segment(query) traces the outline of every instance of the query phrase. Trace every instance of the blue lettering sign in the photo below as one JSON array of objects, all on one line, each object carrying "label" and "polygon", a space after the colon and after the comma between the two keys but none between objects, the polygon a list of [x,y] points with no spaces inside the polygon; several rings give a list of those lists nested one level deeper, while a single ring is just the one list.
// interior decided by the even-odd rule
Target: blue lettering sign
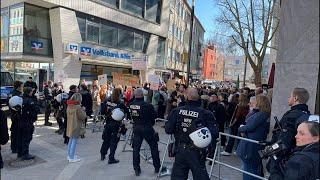
[{"label": "blue lettering sign", "polygon": [[130,59],[135,56],[125,53],[123,53],[119,54],[119,53],[115,51],[115,52],[110,51],[101,49],[97,49],[88,47],[80,47],[80,53],[81,55],[92,56],[90,55],[99,56],[103,56],[113,58],[130,60]]}]

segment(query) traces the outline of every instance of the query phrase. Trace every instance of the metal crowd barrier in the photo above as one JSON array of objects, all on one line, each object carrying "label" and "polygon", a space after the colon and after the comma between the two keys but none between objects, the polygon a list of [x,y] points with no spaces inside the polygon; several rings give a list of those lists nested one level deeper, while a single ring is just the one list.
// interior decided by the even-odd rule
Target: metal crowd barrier
[{"label": "metal crowd barrier", "polygon": [[[218,141],[217,144],[215,151],[215,153],[213,159],[212,158],[208,158],[206,159],[212,162],[212,164],[210,170],[209,177],[214,176],[212,172],[213,170],[214,163],[217,163],[218,165],[218,179],[221,179],[221,174],[220,167],[221,165],[232,169],[236,171],[238,171],[254,177],[263,180],[267,180],[267,178],[256,175],[238,168],[225,163],[220,161],[220,155],[221,145],[220,141]],[[237,136],[232,135],[225,133],[220,132],[219,135],[219,140],[221,139],[221,136],[226,136],[237,139],[241,140],[246,141],[257,144],[262,144],[258,141],[254,140]]]}]

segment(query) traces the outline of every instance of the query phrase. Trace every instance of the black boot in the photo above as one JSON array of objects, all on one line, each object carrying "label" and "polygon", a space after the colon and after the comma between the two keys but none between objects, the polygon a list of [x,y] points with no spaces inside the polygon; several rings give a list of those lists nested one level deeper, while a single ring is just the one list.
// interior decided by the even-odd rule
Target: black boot
[{"label": "black boot", "polygon": [[105,155],[103,154],[101,154],[101,161],[104,161],[105,159]]},{"label": "black boot", "polygon": [[44,126],[52,126],[52,123],[47,121],[47,122],[44,123]]},{"label": "black boot", "polygon": [[141,169],[139,168],[140,169],[135,169],[135,174],[136,176],[140,176],[141,173]]},{"label": "black boot", "polygon": [[109,159],[108,164],[114,164],[119,163],[119,160],[112,158],[114,159]]},{"label": "black boot", "polygon": [[22,155],[22,160],[30,160],[35,158],[35,156],[28,154],[23,156]]}]

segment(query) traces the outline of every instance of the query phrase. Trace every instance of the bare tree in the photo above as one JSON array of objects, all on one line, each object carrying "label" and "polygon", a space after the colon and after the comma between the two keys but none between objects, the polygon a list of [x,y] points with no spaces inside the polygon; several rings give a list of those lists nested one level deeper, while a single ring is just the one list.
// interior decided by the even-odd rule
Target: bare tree
[{"label": "bare tree", "polygon": [[279,20],[278,17],[275,17],[275,6],[278,0],[215,0],[221,12],[217,20],[225,29],[224,32],[226,37],[231,37],[232,41],[229,46],[233,46],[232,42],[244,51],[243,52],[251,66],[254,72],[254,82],[257,87],[262,85],[261,79],[262,65],[267,49],[273,47],[270,47],[271,41],[275,34],[279,24]]}]

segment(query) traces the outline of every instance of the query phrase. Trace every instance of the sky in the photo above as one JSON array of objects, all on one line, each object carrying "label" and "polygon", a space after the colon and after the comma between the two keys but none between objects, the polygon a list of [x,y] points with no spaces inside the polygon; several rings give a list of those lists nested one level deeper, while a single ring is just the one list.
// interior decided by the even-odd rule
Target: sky
[{"label": "sky", "polygon": [[[216,17],[218,12],[218,8],[215,5],[215,4],[214,0],[195,0],[195,14],[200,21],[201,23],[204,27],[206,32],[205,31],[204,39],[206,40],[210,37],[214,30],[216,26],[215,23],[215,17]],[[191,4],[191,0],[189,0],[190,5]]]}]

